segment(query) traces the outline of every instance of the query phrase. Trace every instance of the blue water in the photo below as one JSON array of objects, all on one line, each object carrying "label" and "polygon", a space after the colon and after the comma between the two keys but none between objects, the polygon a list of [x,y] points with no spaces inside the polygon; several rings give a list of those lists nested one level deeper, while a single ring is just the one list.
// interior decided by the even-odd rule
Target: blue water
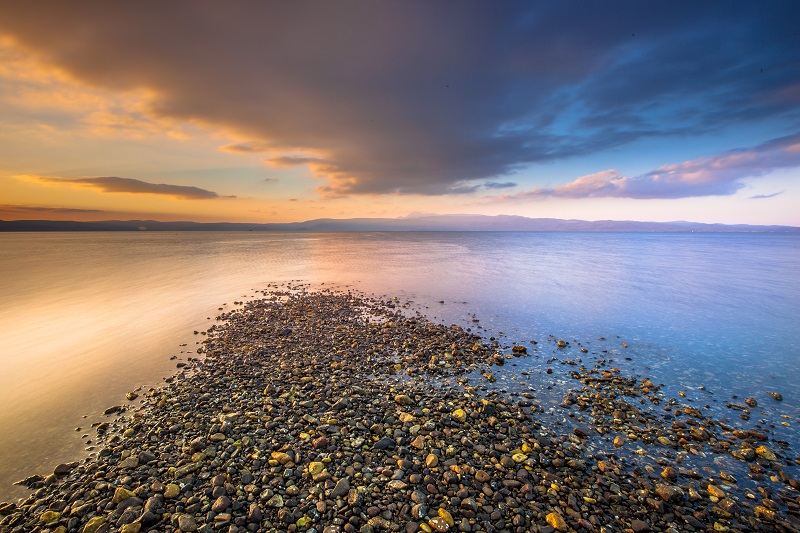
[{"label": "blue water", "polygon": [[[667,396],[684,392],[729,417],[723,404],[735,395],[757,397],[760,406],[754,417],[774,426],[775,436],[800,447],[800,235],[783,234],[525,233],[162,233],[74,233],[0,234],[0,406],[0,496],[13,493],[7,483],[85,453],[75,428],[121,400],[132,388],[153,386],[175,369],[171,356],[185,357],[194,350],[193,329],[204,329],[221,308],[232,309],[234,301],[254,297],[269,284],[298,280],[316,286],[331,286],[408,299],[434,319],[469,327],[488,335],[504,334],[505,343],[538,340],[539,353],[506,366],[504,372],[539,371],[546,365],[548,335],[601,348],[636,371],[666,385]],[[777,403],[766,392],[780,391],[784,401]]]}]

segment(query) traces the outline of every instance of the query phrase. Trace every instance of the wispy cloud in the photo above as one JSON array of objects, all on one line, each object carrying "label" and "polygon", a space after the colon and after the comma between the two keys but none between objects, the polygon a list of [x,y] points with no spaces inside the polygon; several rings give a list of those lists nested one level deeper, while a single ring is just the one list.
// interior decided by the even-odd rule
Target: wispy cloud
[{"label": "wispy cloud", "polygon": [[[538,188],[499,197],[500,200],[515,201],[549,197],[568,198],[585,198],[612,197],[642,199],[671,199],[734,194],[744,186],[743,179],[763,176],[776,169],[800,166],[800,133],[766,142],[753,148],[732,150],[710,157],[696,159],[677,164],[666,165],[641,175],[629,177],[611,169],[580,177],[569,183],[553,187]],[[776,195],[763,195],[756,198],[767,198]]]},{"label": "wispy cloud", "polygon": [[220,147],[220,150],[231,153],[261,153],[266,152],[273,148],[275,148],[268,143],[252,141],[247,142],[228,144]]},{"label": "wispy cloud", "polygon": [[780,195],[784,193],[785,192],[784,190],[769,194],[762,194],[751,196],[750,199],[767,199],[775,197]]},{"label": "wispy cloud", "polygon": [[3,213],[16,214],[14,215],[35,213],[40,214],[74,214],[97,213],[102,213],[106,212],[105,210],[93,209],[87,209],[60,207],[32,206],[13,204],[0,204],[0,213]]},{"label": "wispy cloud", "polygon": [[215,192],[192,186],[150,183],[138,179],[115,177],[78,177],[26,176],[26,178],[49,184],[86,186],[107,193],[120,193],[164,195],[187,200],[210,199],[221,197]]},{"label": "wispy cloud", "polygon": [[493,189],[498,189],[511,188],[517,186],[517,183],[511,182],[487,182],[482,185],[486,188]]}]

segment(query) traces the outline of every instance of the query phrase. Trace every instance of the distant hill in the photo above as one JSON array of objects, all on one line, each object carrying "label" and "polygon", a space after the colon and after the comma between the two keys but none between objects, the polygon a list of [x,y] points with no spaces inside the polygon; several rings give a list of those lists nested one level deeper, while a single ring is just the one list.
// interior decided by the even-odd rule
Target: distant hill
[{"label": "distant hill", "polygon": [[148,220],[78,222],[74,221],[23,220],[13,221],[0,221],[0,231],[11,232],[98,231],[287,231],[313,232],[364,231],[518,231],[577,232],[767,232],[800,233],[800,227],[786,226],[735,225],[713,224],[680,221],[672,222],[606,221],[567,220],[548,218],[532,218],[508,215],[489,216],[483,215],[421,215],[398,218],[315,219],[303,222],[258,224],[252,223],[227,223],[163,222]]}]

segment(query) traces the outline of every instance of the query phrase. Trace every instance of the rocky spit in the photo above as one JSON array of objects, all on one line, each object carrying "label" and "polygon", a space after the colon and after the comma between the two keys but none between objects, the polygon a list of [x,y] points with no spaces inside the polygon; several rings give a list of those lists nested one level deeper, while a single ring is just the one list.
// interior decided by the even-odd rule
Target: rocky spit
[{"label": "rocky spit", "polygon": [[[280,289],[222,315],[208,331],[197,356],[179,364],[179,371],[159,388],[127,397],[135,403],[109,408],[107,420],[95,425],[97,452],[82,462],[58,465],[52,474],[22,480],[35,492],[23,502],[0,504],[0,532],[92,533],[297,531],[310,532],[567,532],[799,531],[800,495],[789,450],[758,429],[736,429],[677,399],[663,399],[658,386],[646,379],[626,376],[599,354],[590,367],[571,361],[568,372],[575,385],[556,406],[543,405],[534,392],[515,397],[470,381],[492,382],[498,366],[527,355],[532,346],[514,345],[508,351],[462,327],[436,324],[394,302],[352,293]],[[554,424],[546,408],[559,409],[566,424]],[[551,339],[554,350],[567,347],[566,340]],[[734,472],[713,465],[739,465]],[[749,397],[743,411],[758,400]]]}]

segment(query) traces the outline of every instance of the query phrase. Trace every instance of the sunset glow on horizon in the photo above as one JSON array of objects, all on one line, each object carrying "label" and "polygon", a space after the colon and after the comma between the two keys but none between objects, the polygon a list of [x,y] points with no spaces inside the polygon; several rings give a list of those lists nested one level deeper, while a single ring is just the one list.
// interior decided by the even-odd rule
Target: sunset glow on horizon
[{"label": "sunset glow on horizon", "polygon": [[784,1],[761,6],[748,2],[603,5],[565,2],[487,4],[479,2],[312,2],[6,3],[0,5],[0,220],[143,220],[217,222],[289,222],[320,218],[399,217],[412,213],[509,215],[586,220],[629,220],[800,225],[800,30],[800,5]]}]

